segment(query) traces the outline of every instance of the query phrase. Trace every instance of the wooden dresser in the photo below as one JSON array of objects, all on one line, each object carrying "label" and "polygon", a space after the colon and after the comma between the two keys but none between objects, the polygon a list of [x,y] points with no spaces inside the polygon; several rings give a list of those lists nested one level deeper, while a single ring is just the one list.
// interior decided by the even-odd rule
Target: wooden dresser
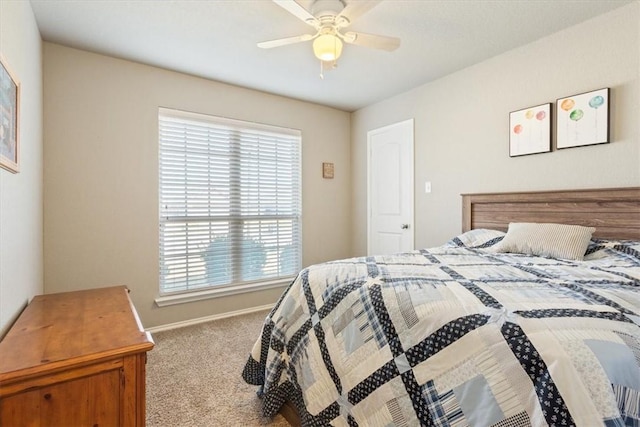
[{"label": "wooden dresser", "polygon": [[37,296],[32,300],[0,343],[0,427],[38,426],[65,427],[85,426],[96,427],[129,426],[145,426],[145,374],[146,352],[154,347],[151,336],[143,330],[134,307],[124,286]]}]

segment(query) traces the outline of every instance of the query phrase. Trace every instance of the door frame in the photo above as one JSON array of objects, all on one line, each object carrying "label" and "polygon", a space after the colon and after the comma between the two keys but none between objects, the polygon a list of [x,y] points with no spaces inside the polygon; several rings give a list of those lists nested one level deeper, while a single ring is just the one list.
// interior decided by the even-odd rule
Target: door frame
[{"label": "door frame", "polygon": [[414,118],[395,123],[371,130],[367,132],[367,220],[367,255],[371,255],[371,218],[372,214],[371,197],[372,168],[371,161],[371,139],[372,135],[383,132],[395,127],[406,125],[410,125],[411,131],[411,163],[410,161],[411,190],[409,194],[411,208],[410,209],[411,239],[412,243],[410,247],[415,248],[415,137]]}]

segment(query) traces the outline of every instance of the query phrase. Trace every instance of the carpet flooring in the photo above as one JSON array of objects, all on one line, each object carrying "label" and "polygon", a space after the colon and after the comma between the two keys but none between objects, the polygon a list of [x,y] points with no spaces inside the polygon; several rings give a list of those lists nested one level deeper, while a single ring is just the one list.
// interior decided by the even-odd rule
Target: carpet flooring
[{"label": "carpet flooring", "polygon": [[147,427],[174,427],[254,426],[291,427],[280,414],[270,420],[261,416],[261,400],[256,396],[257,387],[246,384],[242,378],[241,373],[252,347],[260,332],[262,323],[268,312],[263,311],[152,334],[156,345],[148,354],[146,399],[147,407]]}]

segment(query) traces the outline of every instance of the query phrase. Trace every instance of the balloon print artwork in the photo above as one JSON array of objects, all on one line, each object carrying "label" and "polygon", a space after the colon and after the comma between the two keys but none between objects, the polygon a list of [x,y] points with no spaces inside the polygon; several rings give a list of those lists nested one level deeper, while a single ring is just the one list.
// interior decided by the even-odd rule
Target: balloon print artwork
[{"label": "balloon print artwork", "polygon": [[604,143],[608,142],[608,110],[609,88],[599,90],[558,100],[557,129],[557,148],[565,148]]},{"label": "balloon print artwork", "polygon": [[550,151],[550,114],[551,104],[544,104],[542,105],[528,108],[510,113],[510,149],[509,153],[511,157]]}]

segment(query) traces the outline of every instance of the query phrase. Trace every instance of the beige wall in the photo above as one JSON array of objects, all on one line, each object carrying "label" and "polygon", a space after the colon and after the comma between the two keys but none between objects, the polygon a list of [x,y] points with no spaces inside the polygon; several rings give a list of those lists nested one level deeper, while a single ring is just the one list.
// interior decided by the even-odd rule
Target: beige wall
[{"label": "beige wall", "polygon": [[32,297],[43,292],[43,273],[42,160],[42,44],[30,3],[25,1],[0,1],[0,52],[21,83],[20,128],[20,171],[17,175],[0,168],[0,337],[4,334],[13,321]]},{"label": "beige wall", "polygon": [[[366,157],[367,131],[415,117],[415,243],[417,248],[439,245],[461,231],[461,206],[460,193],[629,186],[640,186],[640,140],[638,134],[640,92],[639,85],[639,42],[640,2],[634,3],[468,68],[356,112],[352,116],[353,251],[355,255],[366,254]],[[509,112],[604,87],[611,87],[611,144],[567,149],[541,154],[512,158],[508,154],[508,122]],[[432,193],[424,194],[424,181],[432,181]]]},{"label": "beige wall", "polygon": [[[411,118],[415,118],[415,153],[416,247],[434,246],[460,232],[460,193],[498,191],[629,186],[640,185],[640,141],[638,135],[640,84],[640,3],[635,3],[351,114],[345,112],[51,44],[44,43],[44,111],[46,136],[44,144],[44,210],[45,236],[44,280],[46,293],[116,284],[128,285],[145,326],[150,327],[270,303],[281,293],[277,289],[161,308],[154,305],[158,287],[157,150],[157,107],[162,106],[301,129],[303,134],[303,265],[360,254],[366,252],[366,131]],[[611,144],[570,149],[516,158],[508,157],[508,112],[601,87],[611,87]],[[322,180],[320,166],[322,161],[334,161],[336,168],[335,180]],[[433,193],[423,194],[424,181],[432,181]]]},{"label": "beige wall", "polygon": [[[45,253],[44,272],[46,293],[121,284],[128,286],[145,328],[276,302],[282,288],[160,308],[153,303],[158,294],[158,146],[157,115],[159,106],[173,108],[298,129],[302,130],[303,232],[303,264],[307,265],[350,255],[350,115],[343,111],[228,85],[49,43],[44,43],[45,187],[44,212],[45,234]],[[335,180],[324,180],[321,176],[322,161],[335,162]]]}]

